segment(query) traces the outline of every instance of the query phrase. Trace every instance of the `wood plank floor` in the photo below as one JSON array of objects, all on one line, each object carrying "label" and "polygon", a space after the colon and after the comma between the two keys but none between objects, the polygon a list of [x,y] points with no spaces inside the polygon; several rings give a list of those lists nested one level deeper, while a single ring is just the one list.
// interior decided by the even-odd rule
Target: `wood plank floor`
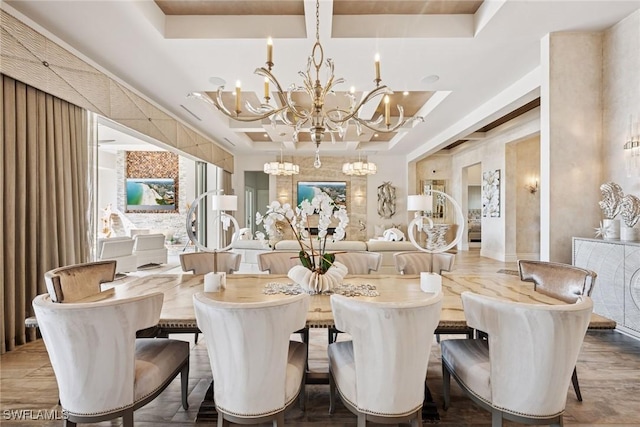
[{"label": "wood plank floor", "polygon": [[[578,402],[572,389],[568,390],[565,425],[580,426],[640,426],[640,341],[615,331],[596,331],[587,333],[577,366],[584,402]],[[2,355],[0,359],[0,424],[22,426],[61,426],[63,421],[41,419],[52,415],[51,410],[62,411],[57,404],[57,386],[44,344],[39,341],[22,346],[15,351]],[[195,423],[197,411],[211,380],[208,356],[203,337],[195,346],[192,333],[171,337],[190,341],[192,346],[189,388],[189,410],[185,411],[180,407],[180,389],[179,380],[174,381],[156,400],[135,413],[135,426],[174,427],[192,425],[214,425],[210,423]],[[446,412],[441,409],[442,381],[439,345],[434,341],[430,358],[427,383],[439,408],[440,419],[437,423],[444,426],[491,426],[491,416],[486,412],[481,410],[462,394],[456,384],[452,384],[452,405]],[[286,414],[286,424],[296,426],[356,426],[356,418],[340,402],[334,415],[328,415],[328,385],[308,386],[307,410],[303,412],[296,407]],[[474,274],[479,278],[504,274],[516,268],[514,263],[502,263],[480,257],[477,249],[457,255],[455,272],[445,274]],[[310,356],[310,369],[317,371],[327,371],[325,330],[313,330],[311,335]],[[120,419],[91,425],[105,426],[117,426],[122,424]],[[23,420],[15,420],[21,409],[33,412],[22,412]],[[151,274],[153,270],[140,274]],[[518,424],[504,423],[509,426]]]}]

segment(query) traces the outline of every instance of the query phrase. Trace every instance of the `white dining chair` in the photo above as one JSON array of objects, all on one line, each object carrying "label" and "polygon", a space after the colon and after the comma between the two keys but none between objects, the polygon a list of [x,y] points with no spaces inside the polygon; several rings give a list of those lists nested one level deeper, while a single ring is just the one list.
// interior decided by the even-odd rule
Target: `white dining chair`
[{"label": "white dining chair", "polygon": [[428,363],[434,332],[439,322],[443,293],[439,293],[431,298],[408,302],[376,302],[359,300],[335,294],[330,297],[336,327],[352,336],[351,340],[332,343],[328,348],[330,379],[330,413],[334,413],[336,390],[347,408],[358,416],[358,427],[364,427],[367,421],[389,424],[411,422],[412,426],[421,426],[421,411],[423,404]]},{"label": "white dining chair", "polygon": [[363,251],[352,251],[354,252],[335,253],[335,261],[342,263],[347,267],[348,273],[349,275],[356,274],[369,274],[372,272],[378,271],[382,262],[382,256],[380,253]]},{"label": "white dining chair", "polygon": [[101,261],[77,264],[60,267],[47,271],[44,275],[45,282],[47,289],[52,301],[57,302],[74,302],[82,299],[94,294],[101,292],[101,284],[110,282],[115,279],[117,262],[113,260]]},{"label": "white dining chair", "polygon": [[193,298],[196,319],[199,328],[204,334],[210,361],[214,387],[213,395],[218,413],[218,426],[230,423],[249,424],[272,422],[274,426],[284,425],[284,412],[300,397],[300,404],[304,406],[305,391],[304,386],[306,369],[307,347],[303,342],[289,341],[292,333],[305,327],[310,297],[306,293],[268,301],[240,303],[215,301],[203,293],[196,293]]},{"label": "white dining chair", "polygon": [[66,417],[65,426],[72,427],[79,423],[93,423],[122,417],[124,427],[133,427],[133,412],[148,403],[161,393],[177,375],[181,374],[182,407],[188,409],[187,394],[189,363],[189,343],[170,339],[154,338],[136,339],[136,331],[157,325],[163,301],[162,292],[126,299],[112,299],[83,303],[55,303],[48,294],[38,295],[32,303],[58,385],[60,402]]},{"label": "white dining chair", "polygon": [[419,274],[422,272],[432,272],[440,274],[444,271],[452,271],[455,259],[455,254],[446,252],[438,253],[429,253],[421,251],[406,251],[394,253],[394,260],[397,271],[402,274]]},{"label": "white dining chair", "polygon": [[268,252],[265,252],[258,254],[258,270],[272,274],[287,274],[292,267],[296,265],[301,265],[301,263],[298,256],[299,252],[291,251],[272,251]]},{"label": "white dining chair", "polygon": [[466,320],[469,326],[487,333],[487,339],[458,339],[446,340],[441,343],[442,356],[444,409],[450,406],[450,377],[452,376],[471,400],[492,414],[492,427],[500,427],[504,419],[520,423],[562,425],[569,384],[590,319],[593,303],[589,297],[581,297],[575,304],[555,305],[518,303],[463,291],[462,298]]},{"label": "white dining chair", "polygon": [[225,272],[229,274],[239,270],[243,254],[225,251],[221,252],[197,252],[180,254],[181,267],[184,272],[192,272],[195,274],[206,274],[212,272]]},{"label": "white dining chair", "polygon": [[[531,260],[518,260],[518,265],[520,277],[522,281],[534,282],[534,291],[556,298],[567,303],[574,303],[583,295],[590,296],[595,285],[597,274],[590,270],[566,264],[551,262]],[[572,379],[572,384],[578,401],[583,401],[582,395],[577,374],[577,368],[574,368]]]}]

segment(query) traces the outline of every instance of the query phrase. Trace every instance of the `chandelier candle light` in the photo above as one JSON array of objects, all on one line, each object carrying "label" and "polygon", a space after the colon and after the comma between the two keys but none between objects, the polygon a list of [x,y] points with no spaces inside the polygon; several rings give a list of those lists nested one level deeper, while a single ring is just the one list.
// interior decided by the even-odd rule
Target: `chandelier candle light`
[{"label": "chandelier candle light", "polygon": [[[267,56],[266,67],[257,68],[254,73],[264,77],[264,102],[257,107],[252,106],[248,101],[244,104],[249,115],[242,110],[240,80],[236,85],[235,111],[230,111],[223,103],[222,97],[224,86],[218,88],[216,96],[212,98],[201,92],[195,92],[188,95],[199,99],[214,107],[225,115],[235,120],[243,122],[258,121],[269,118],[274,128],[278,122],[293,127],[293,142],[297,144],[299,131],[310,132],[311,140],[316,145],[314,167],[320,168],[319,148],[326,131],[334,143],[336,132],[343,140],[346,134],[347,126],[351,123],[355,124],[357,134],[362,135],[362,126],[377,132],[393,132],[411,121],[423,121],[423,117],[404,118],[404,111],[402,105],[397,105],[399,115],[397,123],[392,126],[390,114],[390,100],[388,95],[394,92],[385,85],[381,85],[379,54],[375,56],[375,88],[357,101],[352,90],[341,94],[348,98],[349,106],[329,108],[325,104],[326,95],[337,96],[334,87],[344,82],[344,78],[335,78],[333,61],[329,58],[324,61],[324,53],[319,36],[319,0],[316,0],[316,38],[311,54],[308,58],[306,72],[298,72],[303,79],[303,86],[292,85],[285,91],[272,73],[273,65],[273,42],[270,37],[267,42]],[[373,99],[384,94],[384,113],[369,121],[358,116],[362,107]],[[300,105],[292,99],[295,92],[306,93],[311,101],[307,106]],[[323,86],[320,81],[320,71],[324,63],[329,72],[329,78]],[[270,103],[270,82],[275,88],[275,106]],[[315,68],[315,80],[311,75]],[[383,120],[385,125],[380,126]]]}]

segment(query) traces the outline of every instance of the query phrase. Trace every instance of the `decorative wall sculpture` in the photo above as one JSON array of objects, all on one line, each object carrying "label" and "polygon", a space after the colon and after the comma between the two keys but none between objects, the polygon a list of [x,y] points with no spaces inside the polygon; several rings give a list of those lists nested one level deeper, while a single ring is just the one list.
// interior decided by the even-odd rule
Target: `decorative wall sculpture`
[{"label": "decorative wall sculpture", "polygon": [[485,171],[482,175],[482,213],[483,217],[500,217],[500,169],[492,171]]},{"label": "decorative wall sculpture", "polygon": [[382,218],[391,218],[396,212],[396,188],[390,184],[392,182],[385,182],[378,187],[378,215]]}]

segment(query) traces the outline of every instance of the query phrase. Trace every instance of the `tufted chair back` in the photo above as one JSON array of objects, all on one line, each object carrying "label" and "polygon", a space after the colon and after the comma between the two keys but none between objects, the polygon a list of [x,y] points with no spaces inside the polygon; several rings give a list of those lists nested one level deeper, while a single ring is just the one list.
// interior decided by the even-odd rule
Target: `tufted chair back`
[{"label": "tufted chair back", "polygon": [[225,272],[229,274],[239,270],[242,259],[242,254],[231,252],[223,251],[221,252],[202,252],[186,253],[180,254],[180,260],[183,271],[187,272],[191,271],[195,274],[206,274],[212,272]]},{"label": "tufted chair back", "polygon": [[101,284],[113,281],[115,277],[116,267],[117,262],[114,260],[102,261],[78,264],[61,267],[47,271],[44,276],[46,286],[52,302],[72,302],[80,300],[94,294],[101,292]]},{"label": "tufted chair back", "polygon": [[526,281],[533,282],[536,291],[550,296],[568,303],[573,303],[577,301],[579,297],[583,295],[590,296],[597,276],[596,272],[566,264],[540,261],[519,260],[518,265],[521,280]]},{"label": "tufted chair back", "polygon": [[258,254],[258,267],[260,271],[265,271],[271,274],[287,274],[288,272],[293,266],[301,264],[298,256],[299,252],[291,251],[273,251],[269,252],[265,252]]},{"label": "tufted chair back", "polygon": [[369,274],[373,271],[377,271],[380,267],[382,262],[382,254],[374,252],[360,251],[362,252],[354,252],[336,253],[335,257],[335,261],[342,263],[346,266],[349,274]]},{"label": "tufted chair back", "polygon": [[394,254],[394,259],[397,271],[403,274],[407,274],[411,275],[418,274],[422,272],[432,272],[440,274],[443,271],[452,271],[455,259],[455,254],[446,252],[438,253],[429,253],[421,251],[408,251],[404,252],[399,252]]}]

